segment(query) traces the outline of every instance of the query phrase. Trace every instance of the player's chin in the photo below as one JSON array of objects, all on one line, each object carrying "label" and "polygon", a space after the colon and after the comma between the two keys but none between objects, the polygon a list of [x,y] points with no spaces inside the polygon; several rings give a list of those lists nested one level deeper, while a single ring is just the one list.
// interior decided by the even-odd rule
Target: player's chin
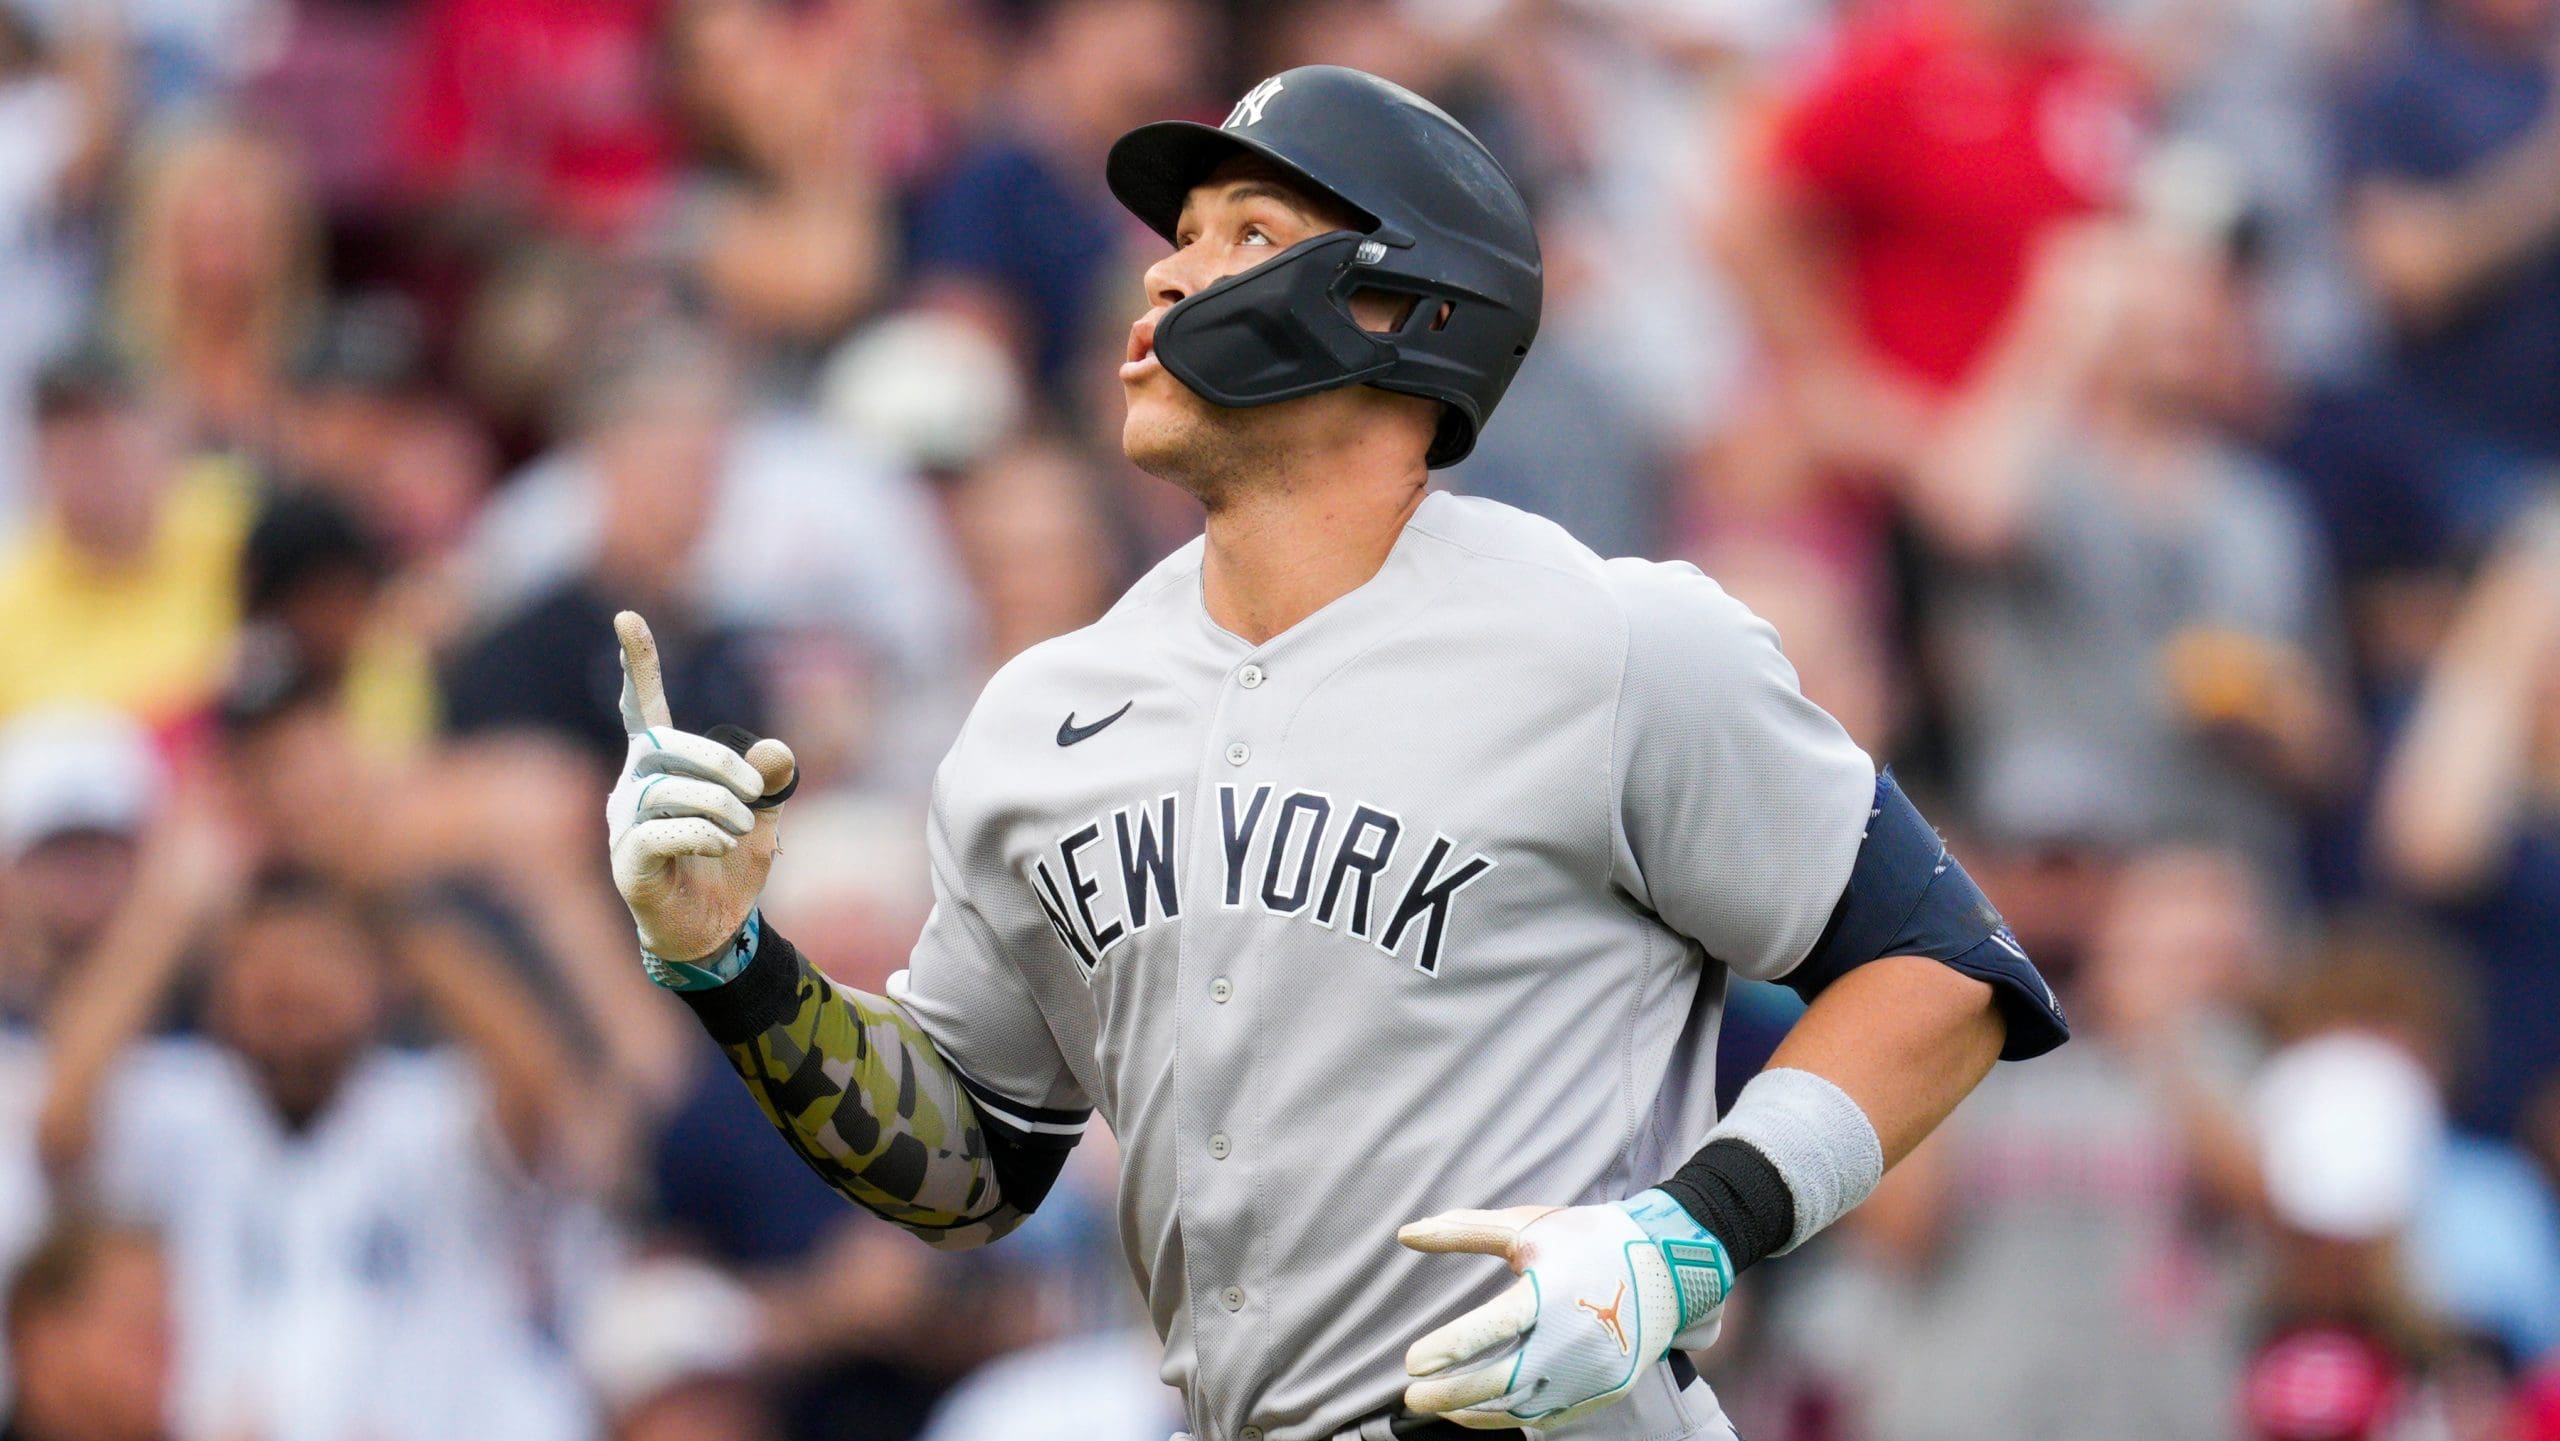
[{"label": "player's chin", "polygon": [[1162,478],[1174,479],[1187,471],[1186,459],[1199,449],[1203,426],[1209,423],[1202,404],[1186,392],[1178,396],[1163,394],[1157,386],[1137,385],[1129,387],[1122,439],[1125,456],[1142,470]]}]

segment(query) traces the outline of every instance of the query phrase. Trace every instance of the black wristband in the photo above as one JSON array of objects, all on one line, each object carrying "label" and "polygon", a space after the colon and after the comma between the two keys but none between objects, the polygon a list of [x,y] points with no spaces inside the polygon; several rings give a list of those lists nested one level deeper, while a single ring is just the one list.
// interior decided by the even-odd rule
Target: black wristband
[{"label": "black wristband", "polygon": [[1724,1245],[1737,1275],[1758,1260],[1784,1247],[1794,1232],[1794,1199],[1779,1171],[1759,1150],[1741,1140],[1722,1138],[1712,1140],[1660,1187]]},{"label": "black wristband", "polygon": [[702,989],[675,992],[695,1013],[714,1040],[724,1046],[740,1044],[773,1027],[789,1022],[798,1013],[800,984],[804,967],[795,947],[768,923],[761,926],[756,951],[738,975],[724,984]]}]

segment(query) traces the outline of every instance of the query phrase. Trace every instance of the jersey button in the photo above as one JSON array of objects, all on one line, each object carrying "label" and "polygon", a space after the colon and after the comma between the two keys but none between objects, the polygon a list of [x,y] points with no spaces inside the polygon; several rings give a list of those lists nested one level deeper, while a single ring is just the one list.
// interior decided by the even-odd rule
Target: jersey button
[{"label": "jersey button", "polygon": [[1264,1434],[1260,1427],[1248,1426],[1238,1432],[1238,1441],[1263,1441]]},{"label": "jersey button", "polygon": [[1212,1158],[1218,1160],[1226,1159],[1231,1151],[1230,1139],[1224,1132],[1211,1134],[1207,1142],[1207,1149]]},{"label": "jersey button", "polygon": [[1250,758],[1250,748],[1244,743],[1240,741],[1229,744],[1225,752],[1225,758],[1231,766],[1243,766]]},{"label": "jersey button", "polygon": [[1209,989],[1210,996],[1214,1003],[1225,1004],[1233,995],[1233,986],[1228,978],[1218,977],[1211,982]]},{"label": "jersey button", "polygon": [[1266,678],[1266,673],[1259,665],[1248,663],[1238,672],[1238,682],[1244,689],[1254,689],[1259,687]]},{"label": "jersey button", "polygon": [[1222,1289],[1219,1295],[1221,1305],[1231,1313],[1241,1310],[1245,1302],[1245,1294],[1242,1287],[1231,1285]]}]

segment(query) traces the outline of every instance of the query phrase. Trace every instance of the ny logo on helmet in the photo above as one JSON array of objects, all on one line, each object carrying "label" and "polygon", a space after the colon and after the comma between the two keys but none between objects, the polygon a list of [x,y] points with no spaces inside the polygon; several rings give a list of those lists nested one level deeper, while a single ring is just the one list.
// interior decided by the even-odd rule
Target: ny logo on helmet
[{"label": "ny logo on helmet", "polygon": [[1221,129],[1231,129],[1259,123],[1270,100],[1283,89],[1282,78],[1275,76],[1264,80],[1242,97],[1222,124]]}]

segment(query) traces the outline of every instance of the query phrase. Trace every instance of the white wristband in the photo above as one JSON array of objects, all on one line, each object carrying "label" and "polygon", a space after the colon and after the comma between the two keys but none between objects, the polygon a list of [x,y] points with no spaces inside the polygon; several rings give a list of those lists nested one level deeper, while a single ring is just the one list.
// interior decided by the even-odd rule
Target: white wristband
[{"label": "white wristband", "polygon": [[1810,1071],[1775,1067],[1760,1073],[1745,1086],[1726,1115],[1709,1133],[1708,1141],[1729,1138],[1748,1144],[1765,1156],[1784,1179],[1793,1201],[1794,1228],[1780,1254],[1792,1250],[1866,1199],[1880,1182],[1885,1165],[1880,1140],[1864,1111],[1834,1083]]}]

